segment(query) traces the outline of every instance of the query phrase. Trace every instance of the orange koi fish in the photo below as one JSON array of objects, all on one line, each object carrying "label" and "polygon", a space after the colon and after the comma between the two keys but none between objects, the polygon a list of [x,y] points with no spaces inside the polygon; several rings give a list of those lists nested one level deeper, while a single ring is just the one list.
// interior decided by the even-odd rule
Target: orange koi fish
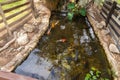
[{"label": "orange koi fish", "polygon": [[47,32],[47,35],[49,35],[51,31],[51,29],[55,27],[59,22],[60,21],[53,21],[51,24],[50,28]]},{"label": "orange koi fish", "polygon": [[60,39],[55,42],[64,42],[68,41],[64,38],[62,39]]}]

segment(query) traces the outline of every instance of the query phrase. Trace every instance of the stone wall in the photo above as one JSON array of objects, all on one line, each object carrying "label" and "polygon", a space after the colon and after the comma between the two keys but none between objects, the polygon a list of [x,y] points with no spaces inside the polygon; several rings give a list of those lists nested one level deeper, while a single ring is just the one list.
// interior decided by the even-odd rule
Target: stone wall
[{"label": "stone wall", "polygon": [[89,20],[89,21],[93,27],[94,30],[100,41],[100,42],[104,49],[108,60],[110,64],[113,74],[114,80],[120,80],[120,55],[119,55],[120,53],[117,47],[116,46],[114,41],[111,35],[110,34],[110,33],[106,27],[105,28],[106,24],[104,20],[100,14],[100,9],[99,11],[96,7],[92,6],[92,7],[88,9],[88,13],[87,16]]}]

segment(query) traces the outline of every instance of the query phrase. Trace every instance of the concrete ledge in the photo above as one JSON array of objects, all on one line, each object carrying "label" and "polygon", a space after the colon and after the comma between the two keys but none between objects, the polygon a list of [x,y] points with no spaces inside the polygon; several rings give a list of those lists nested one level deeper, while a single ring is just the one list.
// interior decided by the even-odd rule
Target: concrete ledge
[{"label": "concrete ledge", "polygon": [[[101,18],[99,15],[97,16],[94,15],[94,13],[88,13],[87,18],[88,16],[88,19],[92,26],[95,32],[98,37],[100,42],[101,42],[101,44],[103,47],[105,51],[106,55],[111,67],[113,72],[115,72],[115,75],[117,75],[117,77],[113,75],[114,79],[115,80],[120,80],[120,65],[118,60],[117,62],[116,56],[120,58],[120,55],[117,55],[111,52],[110,53],[109,47],[110,43],[114,43],[114,40],[113,42],[112,37],[108,34],[104,34],[103,35],[102,30],[106,30],[103,28],[104,29],[100,29],[95,25],[98,24],[97,18],[93,18],[91,15],[91,14],[95,17]],[[97,10],[94,11],[94,10],[95,9],[90,9],[93,10],[93,12],[97,12]],[[100,14],[98,13],[97,13],[95,14]]]},{"label": "concrete ledge", "polygon": [[38,12],[42,12],[44,13],[40,13],[39,17],[41,18],[41,22],[40,25],[38,25],[36,29],[38,30],[37,34],[36,32],[31,33],[34,35],[30,37],[30,39],[29,43],[24,46],[21,46],[24,48],[18,53],[17,54],[15,57],[12,57],[14,58],[5,65],[0,67],[1,72],[2,71],[6,71],[11,72],[9,71],[15,70],[13,69],[17,67],[15,66],[17,66],[28,56],[30,52],[34,49],[42,35],[44,34],[48,27],[49,23],[49,19],[51,14],[50,15],[50,10],[45,7],[45,6],[42,5],[38,6],[42,9]]}]

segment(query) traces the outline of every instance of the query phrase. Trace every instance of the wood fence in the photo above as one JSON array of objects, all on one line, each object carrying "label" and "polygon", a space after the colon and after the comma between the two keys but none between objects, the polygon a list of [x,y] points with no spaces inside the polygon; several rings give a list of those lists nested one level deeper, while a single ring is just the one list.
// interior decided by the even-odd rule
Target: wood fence
[{"label": "wood fence", "polygon": [[[33,14],[35,15],[34,6],[33,0],[26,0],[24,3],[17,5],[14,6],[6,9],[3,9],[4,6],[12,4],[23,0],[10,0],[8,1],[6,0],[6,2],[1,2],[0,5],[0,24],[4,24],[2,25],[0,25],[0,38],[1,40],[4,36],[4,34],[5,36],[8,32],[10,37],[11,36],[13,31],[19,28],[21,27],[19,26],[21,26],[29,20],[31,19]],[[12,14],[9,14],[10,12],[14,11],[16,12]],[[22,16],[18,17],[18,16],[22,14]],[[13,18],[17,17],[16,18],[16,19]],[[8,13],[9,15],[7,15]]]},{"label": "wood fence", "polygon": [[112,36],[116,44],[120,51],[120,4],[119,6],[116,2],[112,2],[106,1],[103,5],[103,6],[101,14],[104,18],[106,22],[106,26],[110,32],[110,33]]}]

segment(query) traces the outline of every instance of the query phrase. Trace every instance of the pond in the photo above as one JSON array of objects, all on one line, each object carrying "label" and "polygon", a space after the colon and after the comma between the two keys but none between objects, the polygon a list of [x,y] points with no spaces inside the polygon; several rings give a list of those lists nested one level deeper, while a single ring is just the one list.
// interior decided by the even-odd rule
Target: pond
[{"label": "pond", "polygon": [[104,78],[109,78],[107,79],[112,80],[110,69],[108,62],[106,58],[105,53],[100,43],[88,21],[87,18],[82,17],[77,19],[77,17],[72,21],[68,21],[66,17],[58,16],[55,15],[51,17],[50,26],[54,26],[49,34],[45,34],[39,42],[37,48],[41,49],[40,50],[39,56],[46,58],[51,62],[53,66],[52,67],[53,70],[57,69],[56,72],[60,77],[60,80],[84,80],[87,73],[89,73],[89,71],[92,71],[91,68],[94,68],[102,73],[99,75]]},{"label": "pond", "polygon": [[[36,51],[33,50],[27,60],[22,63],[15,71],[17,73],[33,77],[34,78],[36,78],[40,80],[113,80],[111,73],[111,70],[103,49],[91,26],[86,17],[77,16],[72,20],[74,21],[69,21],[65,15],[67,14],[59,14],[55,15],[51,16],[50,23],[50,27],[47,32],[43,35],[38,44],[36,48]],[[33,55],[36,54],[38,55]]]},{"label": "pond", "polygon": [[[94,32],[90,24],[87,19],[87,17],[76,16],[72,21],[69,21],[66,16],[67,11],[64,10],[67,7],[62,6],[63,12],[60,7],[58,10],[59,11],[58,13],[56,9],[56,13],[54,10],[54,15],[51,16],[49,27],[48,31],[42,36],[35,50],[32,51],[26,60],[24,60],[22,64],[16,68],[15,72],[21,74],[33,77],[34,78],[40,79],[41,78],[45,80],[88,80],[89,78],[93,78],[95,79],[97,78],[102,79],[100,80],[107,78],[105,79],[113,80],[110,66],[108,62],[106,57],[105,52],[100,44],[99,40],[94,33]],[[56,8],[57,2],[56,4],[53,2],[57,0],[49,0],[49,2],[51,1],[54,3],[50,5],[51,4],[47,3],[52,7],[53,4],[56,7],[50,9],[55,9],[59,7],[60,5],[60,2],[59,4]],[[15,50],[16,48],[21,46],[14,46],[16,47]],[[21,49],[22,51],[22,47],[17,49]],[[26,62],[28,64],[23,64]],[[61,3],[61,5],[63,5],[63,3]],[[20,58],[17,62],[19,62]],[[14,64],[15,66],[18,64]],[[36,30],[35,33],[37,33]],[[63,0],[59,0],[61,1]]]}]

